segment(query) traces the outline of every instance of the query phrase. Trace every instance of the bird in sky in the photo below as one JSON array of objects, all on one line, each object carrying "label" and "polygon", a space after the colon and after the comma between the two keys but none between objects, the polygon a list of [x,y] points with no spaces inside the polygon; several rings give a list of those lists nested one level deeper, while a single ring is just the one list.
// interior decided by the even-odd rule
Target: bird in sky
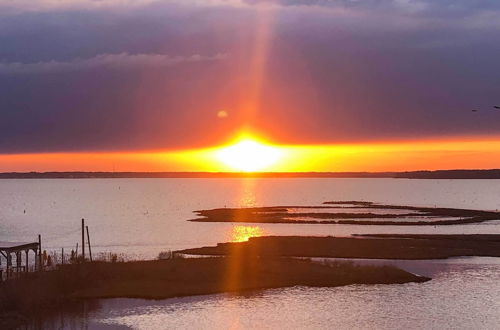
[{"label": "bird in sky", "polygon": [[[476,109],[473,109],[470,111],[474,112],[478,112],[480,110]],[[500,110],[500,106],[495,106],[497,105],[493,106],[493,108],[498,109]]]}]

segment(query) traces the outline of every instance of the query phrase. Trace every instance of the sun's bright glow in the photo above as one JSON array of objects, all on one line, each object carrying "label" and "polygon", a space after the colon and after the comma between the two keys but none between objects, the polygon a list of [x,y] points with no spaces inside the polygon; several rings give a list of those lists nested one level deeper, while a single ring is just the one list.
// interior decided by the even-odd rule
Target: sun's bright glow
[{"label": "sun's bright glow", "polygon": [[[112,153],[100,152],[70,153],[6,154],[0,154],[0,172],[61,171],[73,171],[158,172],[170,171],[179,172],[231,172],[261,168],[262,172],[300,172],[373,171],[400,171],[454,169],[458,163],[464,168],[475,169],[497,168],[500,163],[500,136],[476,139],[468,137],[452,140],[438,140],[408,141],[362,144],[312,145],[271,145],[252,135],[239,136],[235,143],[223,146],[203,149],[179,150],[155,150],[140,152],[116,152]],[[245,166],[245,156],[241,158],[233,155],[239,153],[226,150],[239,150],[235,146],[245,140],[257,141],[249,144],[257,153],[256,159],[265,156],[262,160],[251,159]],[[252,197],[248,206],[255,201]]]},{"label": "sun's bright glow", "polygon": [[263,170],[268,168],[275,164],[282,156],[282,151],[278,148],[258,142],[252,139],[244,139],[237,142],[237,143],[221,149],[216,152],[216,158],[221,162],[232,169],[235,170],[247,172],[251,172]]}]

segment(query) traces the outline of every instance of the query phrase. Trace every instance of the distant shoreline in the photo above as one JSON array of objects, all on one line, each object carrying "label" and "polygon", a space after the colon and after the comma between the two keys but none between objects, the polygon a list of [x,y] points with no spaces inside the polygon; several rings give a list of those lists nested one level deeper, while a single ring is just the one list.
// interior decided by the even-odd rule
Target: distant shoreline
[{"label": "distant shoreline", "polygon": [[0,173],[0,179],[70,179],[119,178],[384,178],[407,179],[500,179],[500,169],[474,170],[459,170],[414,171],[400,172],[255,172],[251,173],[241,172],[86,172],[82,171],[64,172],[8,172]]}]

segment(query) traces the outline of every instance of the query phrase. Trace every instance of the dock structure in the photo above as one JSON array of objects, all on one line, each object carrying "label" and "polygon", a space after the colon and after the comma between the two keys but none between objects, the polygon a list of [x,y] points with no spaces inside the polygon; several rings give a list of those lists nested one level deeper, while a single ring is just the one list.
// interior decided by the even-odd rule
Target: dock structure
[{"label": "dock structure", "polygon": [[[39,269],[41,265],[40,260],[41,253],[40,248],[40,241],[36,242],[10,242],[0,241],[0,281],[3,281],[4,277],[7,279],[11,277],[15,274],[17,275],[22,272],[29,272],[29,251],[34,251],[34,263],[35,269]],[[2,266],[2,258],[5,259],[5,270]],[[23,266],[22,260],[23,258],[23,251],[25,255],[25,261]],[[15,256],[15,266],[13,263],[13,256]]]}]

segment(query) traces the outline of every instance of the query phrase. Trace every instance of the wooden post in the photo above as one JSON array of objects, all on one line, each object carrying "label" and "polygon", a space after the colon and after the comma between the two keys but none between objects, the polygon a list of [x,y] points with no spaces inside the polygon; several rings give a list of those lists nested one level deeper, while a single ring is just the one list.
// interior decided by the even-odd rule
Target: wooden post
[{"label": "wooden post", "polygon": [[85,221],[82,217],[82,222],[81,226],[82,226],[81,230],[82,242],[81,246],[82,252],[82,261],[85,261],[85,248],[84,233],[85,225]]},{"label": "wooden post", "polygon": [[64,248],[62,248],[61,257],[61,262],[63,266],[65,263],[64,257],[65,259],[64,252]]},{"label": "wooden post", "polygon": [[22,262],[21,257],[21,251],[16,251],[16,277],[19,277],[20,270],[22,265],[21,262]]},{"label": "wooden post", "polygon": [[10,277],[10,268],[12,261],[12,257],[9,250],[8,252],[7,250],[7,258],[6,275],[8,280]]},{"label": "wooden post", "polygon": [[91,263],[92,262],[92,258],[91,245],[90,241],[89,232],[88,226],[86,226],[87,237],[87,241],[89,250],[89,255]]},{"label": "wooden post", "polygon": [[29,268],[28,270],[29,264],[29,249],[28,249],[24,251],[26,252],[25,253],[26,261],[25,259],[26,266],[25,271],[28,272]]},{"label": "wooden post", "polygon": [[38,257],[38,261],[39,269],[37,270],[43,270],[42,256],[41,241],[41,236],[39,233],[38,237],[39,247]]}]

